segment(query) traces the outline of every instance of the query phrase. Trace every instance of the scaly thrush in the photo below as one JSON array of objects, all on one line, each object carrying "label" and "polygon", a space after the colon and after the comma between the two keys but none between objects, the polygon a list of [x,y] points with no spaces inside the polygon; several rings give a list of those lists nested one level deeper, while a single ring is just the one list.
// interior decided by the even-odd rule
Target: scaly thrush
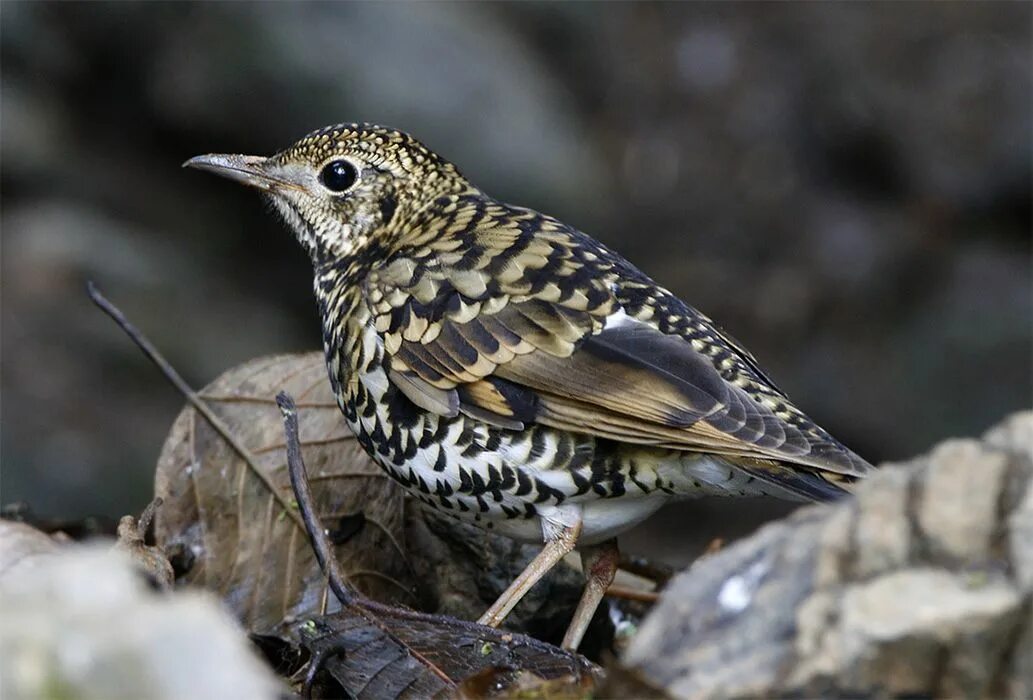
[{"label": "scaly thrush", "polygon": [[272,157],[205,155],[186,162],[262,190],[311,256],[330,383],[350,427],[377,464],[424,504],[514,538],[545,543],[541,552],[480,620],[497,626],[533,584],[576,546],[580,546],[588,584],[562,644],[575,649],[617,568],[616,535],[649,516],[672,497],[771,494],[810,501],[833,499],[871,467],[798,410],[762,371],[754,357],[705,316],[658,285],[621,256],[581,232],[549,216],[493,199],[462,176],[457,168],[405,133],[371,124],[341,124],[318,130]]}]

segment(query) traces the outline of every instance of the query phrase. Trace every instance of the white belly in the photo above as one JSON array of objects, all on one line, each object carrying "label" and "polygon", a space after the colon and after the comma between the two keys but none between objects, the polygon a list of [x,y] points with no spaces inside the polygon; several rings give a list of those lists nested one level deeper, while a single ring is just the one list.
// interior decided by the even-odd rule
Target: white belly
[{"label": "white belly", "polygon": [[[616,536],[648,518],[672,497],[661,492],[637,498],[603,499],[581,503],[582,530],[578,542],[579,546],[596,544]],[[493,523],[492,531],[525,542],[541,543],[543,539],[542,517],[524,519],[498,520]]]}]

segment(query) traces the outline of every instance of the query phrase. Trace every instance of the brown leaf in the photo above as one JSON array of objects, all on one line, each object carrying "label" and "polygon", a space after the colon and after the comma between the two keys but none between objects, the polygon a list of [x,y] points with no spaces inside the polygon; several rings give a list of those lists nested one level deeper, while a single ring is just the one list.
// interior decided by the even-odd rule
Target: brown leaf
[{"label": "brown leaf", "polygon": [[403,493],[365,454],[348,429],[331,394],[322,353],[258,358],[222,375],[199,394],[251,459],[245,459],[192,407],[185,408],[173,426],[158,462],[155,491],[165,502],[155,521],[155,539],[187,573],[181,578],[219,593],[252,633],[290,635],[295,621],[340,607],[327,588],[297,513],[287,473],[282,422],[273,397],[282,389],[295,395],[306,419],[301,426],[302,449],[320,518],[328,530],[339,529],[342,523],[363,523],[334,549],[352,587],[379,601],[413,604],[413,578],[404,554]]},{"label": "brown leaf", "polygon": [[324,657],[326,669],[351,697],[371,699],[424,698],[437,695],[466,696],[502,695],[535,686],[528,697],[557,697],[586,696],[597,680],[598,668],[582,657],[530,637],[444,616],[430,615],[384,606],[368,606],[361,603],[308,624],[302,636],[314,658]]},{"label": "brown leaf", "polygon": [[597,681],[598,675],[584,676],[565,675],[547,679],[526,670],[516,670],[497,667],[491,667],[469,678],[460,685],[453,696],[461,700],[472,700],[490,697],[495,698],[530,700],[591,700]]}]

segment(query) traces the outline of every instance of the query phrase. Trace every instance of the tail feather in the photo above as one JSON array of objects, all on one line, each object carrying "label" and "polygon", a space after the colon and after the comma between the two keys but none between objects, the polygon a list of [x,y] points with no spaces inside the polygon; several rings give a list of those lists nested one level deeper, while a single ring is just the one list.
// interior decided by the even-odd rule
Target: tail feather
[{"label": "tail feather", "polygon": [[749,464],[735,463],[738,469],[763,482],[798,499],[821,502],[834,501],[849,495],[848,485],[856,479],[829,472],[824,472],[774,463],[764,463],[757,462]]}]

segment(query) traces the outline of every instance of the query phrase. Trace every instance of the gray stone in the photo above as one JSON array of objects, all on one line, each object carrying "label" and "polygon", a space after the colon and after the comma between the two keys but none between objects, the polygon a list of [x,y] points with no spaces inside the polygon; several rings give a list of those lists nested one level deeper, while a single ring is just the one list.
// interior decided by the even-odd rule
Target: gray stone
[{"label": "gray stone", "polygon": [[917,511],[918,523],[923,530],[928,545],[935,553],[960,559],[972,560],[989,554],[990,539],[998,526],[995,515],[1001,480],[1007,465],[1007,455],[993,450],[986,450],[975,440],[949,440],[935,448],[929,458],[928,474],[921,503]]},{"label": "gray stone", "polygon": [[127,557],[104,546],[71,545],[61,548],[44,545],[30,547],[32,565],[14,565],[6,556],[13,548],[8,545],[25,539],[24,525],[0,523],[0,540],[4,545],[4,565],[0,570],[0,695],[7,700],[47,697],[70,697],[101,700],[118,697],[163,699],[244,697],[261,699],[281,697],[283,688],[253,651],[239,626],[211,595],[194,591],[183,591],[168,597],[150,591]]},{"label": "gray stone", "polygon": [[622,658],[621,683],[634,678],[638,692],[662,692],[678,698],[713,698],[909,694],[958,697],[1029,697],[1033,686],[1030,606],[1033,592],[1033,464],[1033,412],[1014,415],[982,440],[949,440],[913,462],[885,467],[858,487],[856,497],[834,505],[810,507],[699,563],[673,580]]}]

